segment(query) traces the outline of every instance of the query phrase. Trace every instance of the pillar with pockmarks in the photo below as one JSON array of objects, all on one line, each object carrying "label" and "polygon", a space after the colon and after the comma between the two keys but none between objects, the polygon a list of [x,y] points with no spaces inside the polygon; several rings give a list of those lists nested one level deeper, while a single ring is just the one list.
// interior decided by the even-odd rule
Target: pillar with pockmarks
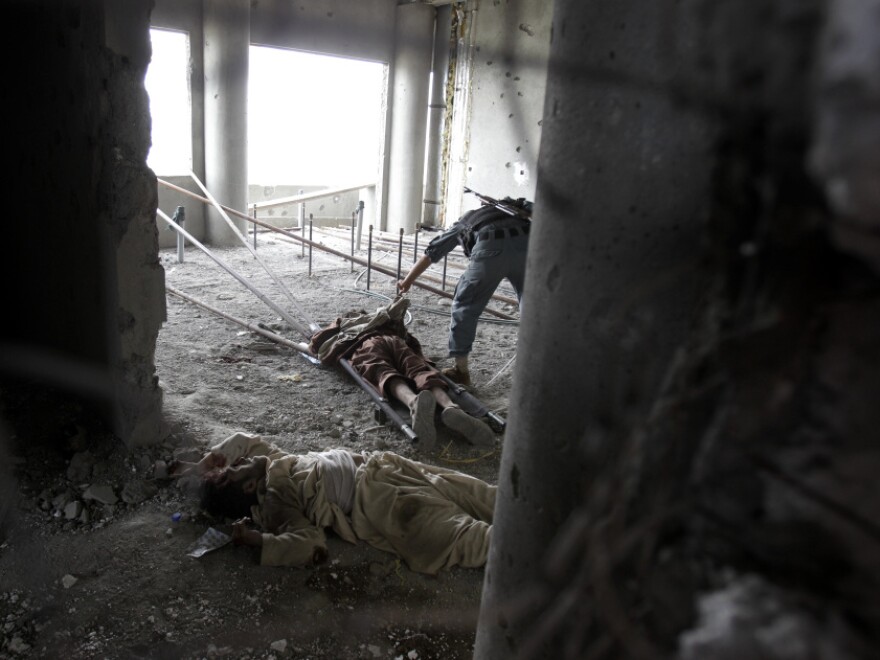
[{"label": "pillar with pockmarks", "polygon": [[[615,451],[649,409],[669,361],[695,315],[701,288],[700,240],[710,203],[711,150],[716,134],[713,117],[698,106],[683,105],[669,82],[694,41],[666,3],[639,2],[585,3],[578,0],[556,0],[536,194],[510,412],[499,476],[499,495],[482,599],[475,658],[565,657],[558,634],[541,641],[534,654],[516,655],[529,645],[544,612],[529,608],[534,588],[549,571],[547,551]],[[529,623],[517,617],[529,612]]]},{"label": "pillar with pockmarks", "polygon": [[394,56],[390,104],[391,108],[387,217],[386,230],[396,232],[402,227],[407,233],[413,231],[416,224],[421,221],[425,162],[429,91],[435,14],[434,6],[426,3],[413,3],[397,6],[396,51]]},{"label": "pillar with pockmarks", "polygon": [[[205,169],[204,182],[213,197],[222,205],[244,211],[247,206],[247,104],[250,33],[250,3],[233,0],[206,0],[204,7],[205,128]],[[239,241],[231,227],[215,209],[210,208],[206,225],[206,242],[215,245],[237,245]],[[230,218],[242,233],[246,228],[244,219]]]}]

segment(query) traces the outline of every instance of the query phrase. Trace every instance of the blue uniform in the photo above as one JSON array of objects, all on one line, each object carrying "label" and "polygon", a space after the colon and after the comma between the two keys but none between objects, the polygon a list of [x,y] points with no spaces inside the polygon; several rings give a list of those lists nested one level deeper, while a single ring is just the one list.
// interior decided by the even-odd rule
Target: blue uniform
[{"label": "blue uniform", "polygon": [[521,306],[524,281],[530,221],[512,216],[491,206],[485,206],[467,213],[448,229],[430,242],[425,251],[432,263],[436,263],[460,244],[470,259],[467,269],[458,281],[453,299],[449,339],[449,356],[467,356],[471,351],[479,318],[498,286],[505,277],[510,281]]}]

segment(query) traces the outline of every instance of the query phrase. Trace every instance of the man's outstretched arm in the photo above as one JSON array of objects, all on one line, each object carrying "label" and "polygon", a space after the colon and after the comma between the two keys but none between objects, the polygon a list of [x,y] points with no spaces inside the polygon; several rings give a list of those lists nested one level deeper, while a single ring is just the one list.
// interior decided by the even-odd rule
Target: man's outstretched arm
[{"label": "man's outstretched arm", "polygon": [[402,279],[398,281],[398,289],[399,293],[407,293],[410,289],[412,285],[416,280],[432,263],[431,258],[427,255],[423,255],[412,267],[407,275]]}]

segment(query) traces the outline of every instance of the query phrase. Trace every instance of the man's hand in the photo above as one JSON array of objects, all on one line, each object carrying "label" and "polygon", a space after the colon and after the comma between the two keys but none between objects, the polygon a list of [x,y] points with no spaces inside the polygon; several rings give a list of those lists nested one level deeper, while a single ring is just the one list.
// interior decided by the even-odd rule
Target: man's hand
[{"label": "man's hand", "polygon": [[208,452],[196,466],[196,472],[200,474],[204,474],[214,469],[225,467],[226,463],[226,457],[220,454],[215,454],[212,452]]},{"label": "man's hand", "polygon": [[402,279],[397,282],[398,293],[402,294],[407,293],[415,281],[431,264],[430,256],[424,255],[414,264],[407,275]]},{"label": "man's hand", "polygon": [[168,465],[168,474],[173,477],[177,478],[193,474],[202,475],[216,468],[223,468],[226,464],[226,460],[224,456],[209,452],[198,463],[175,460]]},{"label": "man's hand", "polygon": [[253,546],[255,547],[262,546],[262,535],[258,530],[250,529],[251,522],[250,518],[244,517],[233,523],[232,528],[232,540],[234,544],[239,545]]}]

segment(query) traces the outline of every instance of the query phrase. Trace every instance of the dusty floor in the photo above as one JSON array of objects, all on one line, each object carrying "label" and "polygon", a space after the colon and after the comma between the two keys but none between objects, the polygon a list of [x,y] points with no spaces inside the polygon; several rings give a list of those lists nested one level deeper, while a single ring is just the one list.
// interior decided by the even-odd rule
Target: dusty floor
[{"label": "dusty floor", "polygon": [[[419,455],[398,430],[378,423],[368,396],[339,372],[313,365],[295,351],[284,348],[178,298],[169,295],[167,318],[157,345],[157,369],[165,399],[166,435],[157,446],[126,452],[83,408],[62,399],[53,418],[27,419],[28,394],[6,399],[5,417],[18,500],[12,508],[13,527],[0,546],[0,657],[139,658],[470,658],[483,570],[453,569],[435,577],[412,573],[392,556],[369,547],[330,539],[330,560],[319,568],[260,568],[253,550],[229,545],[195,560],[186,551],[212,523],[200,514],[191,494],[180,484],[155,478],[155,463],[199,452],[236,431],[256,433],[293,452],[345,446],[356,451],[382,449],[457,469],[496,484],[502,437],[494,451],[476,448],[441,431],[434,451]],[[321,325],[352,309],[375,309],[386,301],[365,292],[366,276],[337,257],[314,252],[312,278],[300,247],[273,235],[260,235],[258,252],[289,288],[306,314]],[[178,264],[175,249],[160,252],[167,283],[238,318],[266,325],[294,341],[301,339],[255,296],[202,253],[188,247],[184,264]],[[472,366],[477,396],[493,410],[505,416],[518,326],[487,321],[480,326]],[[414,288],[411,330],[441,367],[449,362],[445,355],[448,302]],[[217,255],[286,309],[285,299],[250,253],[242,248],[218,250]],[[373,272],[370,287],[373,294],[394,295],[393,279]],[[397,253],[375,251],[373,260],[396,269]],[[325,236],[321,240],[345,250],[348,241]],[[450,263],[450,290],[457,269]]]}]

